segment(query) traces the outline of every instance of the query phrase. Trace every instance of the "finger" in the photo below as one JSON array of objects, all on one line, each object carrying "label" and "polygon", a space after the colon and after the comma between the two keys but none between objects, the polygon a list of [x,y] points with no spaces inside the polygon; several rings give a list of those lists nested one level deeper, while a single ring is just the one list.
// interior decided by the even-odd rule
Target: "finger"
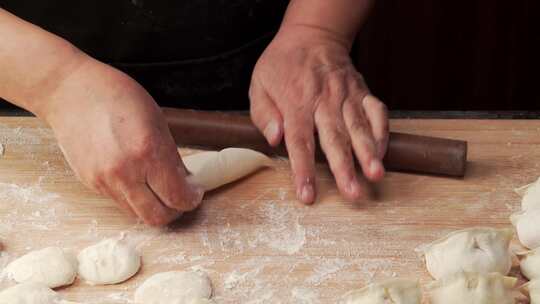
[{"label": "finger", "polygon": [[[381,179],[384,174],[384,169],[380,160],[377,156],[377,150],[375,140],[371,132],[371,127],[364,112],[361,102],[362,99],[352,97],[346,100],[343,105],[343,117],[350,136],[354,152],[362,167],[364,174],[369,180],[376,181]],[[358,97],[361,95],[353,95]]]},{"label": "finger", "polygon": [[362,104],[371,128],[372,133],[377,145],[377,152],[376,154],[379,159],[383,158],[386,152],[388,141],[389,130],[387,109],[385,105],[379,99],[369,93],[363,100]]},{"label": "finger", "polygon": [[93,178],[93,182],[87,182],[83,179],[83,183],[89,188],[97,192],[102,195],[112,199],[117,203],[119,207],[126,211],[131,215],[136,215],[133,210],[130,206],[125,200],[122,195],[118,195],[116,190],[111,189],[111,185],[107,183],[104,178],[100,177]]},{"label": "finger", "polygon": [[272,146],[276,146],[281,142],[283,135],[283,120],[279,110],[271,98],[264,89],[259,86],[255,81],[253,81],[249,91],[250,103],[250,112],[252,121],[263,134],[268,142]]},{"label": "finger", "polygon": [[286,129],[285,132],[285,140],[294,177],[298,199],[304,203],[309,204],[314,202],[316,196],[315,181],[314,141],[313,126],[313,117],[311,113],[305,113],[297,112],[291,114],[285,122]]},{"label": "finger", "polygon": [[180,157],[174,148],[174,151],[170,152],[156,160],[157,163],[150,168],[147,174],[146,180],[148,185],[153,192],[164,205],[175,210],[184,212],[193,210],[201,203],[204,193],[203,189],[186,179],[187,175]]},{"label": "finger", "polygon": [[137,215],[140,218],[147,224],[153,226],[163,226],[170,223],[181,215],[182,213],[170,208],[164,206],[145,183],[138,182],[133,184],[124,186],[121,193]]},{"label": "finger", "polygon": [[341,116],[341,102],[335,104],[325,103],[321,103],[315,115],[315,121],[319,136],[319,140],[321,147],[325,154],[332,172],[336,180],[337,185],[341,193],[348,199],[354,200],[359,198],[362,191],[358,181],[354,166],[354,163],[352,155],[350,138],[348,132]]}]

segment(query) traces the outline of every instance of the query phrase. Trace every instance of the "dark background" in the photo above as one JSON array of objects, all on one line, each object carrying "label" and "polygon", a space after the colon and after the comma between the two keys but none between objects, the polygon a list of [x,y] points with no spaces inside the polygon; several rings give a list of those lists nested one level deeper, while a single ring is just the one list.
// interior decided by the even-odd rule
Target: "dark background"
[{"label": "dark background", "polygon": [[[514,111],[523,117],[540,110],[539,84],[540,62],[540,0],[507,1],[495,0],[464,0],[444,1],[422,0],[407,1],[391,0],[376,0],[372,14],[360,34],[352,55],[372,91],[384,101],[391,110],[412,111],[417,116],[425,115],[426,111]],[[155,55],[155,63],[142,61],[142,65],[116,62],[116,66],[129,73],[142,83],[162,105],[211,109],[246,109],[250,72],[257,58],[279,23],[285,1],[270,7],[267,2],[240,1],[236,0],[225,17],[223,10],[213,10],[221,17],[215,31],[216,37],[224,37],[222,25],[234,21],[240,29],[256,25],[257,31],[247,31],[245,45],[233,39],[223,38],[223,52],[215,56],[192,60],[193,53],[165,69],[160,61],[173,59]],[[65,6],[60,0],[50,1],[48,9],[22,5],[19,1],[0,0],[5,8],[28,20],[69,39],[69,35],[86,38],[88,34],[77,36],[83,29],[72,30],[72,24],[57,25],[46,16],[60,11],[50,5]],[[139,4],[143,1],[127,1],[128,5],[121,10],[131,18],[148,18],[148,12],[157,12]],[[113,14],[102,9],[95,10],[103,13],[102,19],[95,21],[93,26],[109,28],[107,24],[117,22]],[[110,48],[94,49],[95,53],[82,40],[78,45],[99,59],[99,52],[110,52]],[[143,31],[156,31],[156,19]],[[137,40],[141,45],[152,46],[158,42]],[[78,22],[79,18],[60,18],[66,22]],[[65,8],[66,14],[76,14],[74,10]],[[172,39],[162,39],[168,47]],[[130,23],[120,22],[129,30]],[[212,104],[217,100],[226,101],[221,104]],[[118,39],[105,32],[113,41]],[[132,33],[134,38],[141,37],[136,33]],[[208,20],[218,20],[209,15]],[[230,29],[228,35],[237,32]],[[201,57],[213,55],[201,53]],[[79,13],[87,14],[86,8]],[[144,24],[136,20],[133,24]],[[108,53],[102,60],[107,61]],[[238,16],[249,16],[243,19]]]},{"label": "dark background", "polygon": [[361,34],[354,54],[359,66],[373,92],[386,102],[390,109],[414,110],[540,110],[540,1],[534,0],[503,1],[499,0],[471,0],[435,1],[431,0],[393,1],[380,0],[376,2],[373,13]]}]

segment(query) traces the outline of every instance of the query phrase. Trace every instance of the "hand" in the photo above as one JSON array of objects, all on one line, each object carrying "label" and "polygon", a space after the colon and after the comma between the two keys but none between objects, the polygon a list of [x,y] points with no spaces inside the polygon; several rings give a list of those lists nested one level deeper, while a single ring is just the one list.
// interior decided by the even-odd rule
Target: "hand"
[{"label": "hand", "polygon": [[388,136],[388,126],[387,111],[385,105],[370,93],[361,75],[357,71],[350,60],[348,43],[330,32],[322,29],[299,25],[283,26],[260,58],[253,73],[249,95],[251,102],[251,113],[252,119],[271,145],[278,145],[284,136],[288,151],[297,191],[297,198],[306,203],[312,203],[316,197],[314,152],[315,148],[314,132],[316,129],[321,147],[326,156],[340,192],[348,199],[357,199],[362,193],[355,169],[353,153],[358,160],[366,177],[372,181],[379,181],[384,176],[384,168],[381,161],[386,151]]},{"label": "hand", "polygon": [[80,55],[83,57],[74,69],[59,82],[50,93],[43,97],[43,104],[36,114],[46,120],[54,130],[61,148],[69,164],[84,184],[94,190],[111,197],[124,209],[136,215],[149,225],[164,225],[179,217],[182,212],[194,209],[201,201],[203,193],[201,189],[190,184],[186,179],[186,171],[161,112],[150,95],[138,84],[128,76],[106,65],[89,58],[85,55]]}]

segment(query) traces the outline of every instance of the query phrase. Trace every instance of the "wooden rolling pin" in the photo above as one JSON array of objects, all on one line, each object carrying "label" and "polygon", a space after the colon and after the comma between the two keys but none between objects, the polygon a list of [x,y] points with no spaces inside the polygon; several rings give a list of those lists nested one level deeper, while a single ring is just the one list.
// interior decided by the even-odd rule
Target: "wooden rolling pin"
[{"label": "wooden rolling pin", "polygon": [[[183,146],[191,146],[218,149],[229,147],[240,147],[253,149],[269,155],[287,156],[285,145],[274,148],[269,146],[263,136],[253,124],[249,116],[245,115],[219,112],[211,112],[166,108],[162,108],[172,134],[177,144]],[[462,177],[465,173],[467,153],[467,142],[463,141],[390,132],[388,149],[383,162],[387,170],[414,172]],[[317,155],[318,159],[325,160],[322,151],[318,148]]]}]

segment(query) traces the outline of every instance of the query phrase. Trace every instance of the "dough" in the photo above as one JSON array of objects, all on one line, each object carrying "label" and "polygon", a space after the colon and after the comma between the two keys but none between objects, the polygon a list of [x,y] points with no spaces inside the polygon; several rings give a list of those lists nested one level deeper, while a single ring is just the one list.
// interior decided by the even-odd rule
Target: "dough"
[{"label": "dough", "polygon": [[0,304],[51,304],[66,303],[61,301],[60,296],[55,292],[46,286],[42,284],[38,283],[32,283],[23,283],[7,289],[0,292]]},{"label": "dough", "polygon": [[498,273],[484,274],[461,272],[463,273],[457,273],[439,280],[428,284],[426,288],[429,304],[514,304],[518,293],[513,289],[517,281],[516,278],[504,276]]},{"label": "dough", "polygon": [[510,219],[512,223],[515,227],[520,241],[523,245],[530,249],[540,247],[540,209],[531,209],[529,210],[520,211],[511,215]]},{"label": "dough", "polygon": [[345,295],[340,303],[345,304],[385,304],[389,303],[402,304],[420,304],[422,296],[418,281],[403,279],[393,279],[377,283],[371,284],[361,289],[351,291],[346,294]]},{"label": "dough", "polygon": [[521,206],[522,210],[536,209],[540,209],[540,178],[535,182],[519,188],[514,190],[522,197]]},{"label": "dough", "polygon": [[91,285],[102,285],[119,283],[125,281],[137,273],[141,264],[141,258],[134,248],[125,244],[123,240],[115,239],[106,239],[99,243],[86,248],[80,252],[78,256],[79,266],[79,275]]},{"label": "dough", "polygon": [[540,248],[523,253],[518,254],[521,258],[520,265],[521,273],[530,280],[536,279],[540,279]]},{"label": "dough", "polygon": [[532,280],[522,286],[521,288],[525,293],[529,295],[530,300],[530,304],[540,304],[540,281],[536,280]]},{"label": "dough", "polygon": [[68,285],[72,284],[77,274],[77,268],[75,258],[65,252],[60,248],[56,247],[49,247],[39,250],[33,251],[19,258],[12,262],[6,267],[5,271],[8,276],[19,283],[29,282],[40,283],[52,288]]},{"label": "dough", "polygon": [[221,186],[239,179],[253,172],[262,167],[271,165],[271,159],[265,155],[256,151],[240,148],[228,148],[218,152],[214,151],[202,152],[184,157],[183,160],[186,167],[192,175],[192,180],[203,187],[207,191],[217,188]]},{"label": "dough", "polygon": [[497,272],[504,275],[508,273],[512,264],[512,256],[509,247],[513,232],[508,229],[478,228],[471,228],[453,232],[429,245],[425,250],[426,265],[429,272],[436,280],[461,271],[485,273]]},{"label": "dough", "polygon": [[207,303],[212,303],[207,301],[212,295],[212,289],[211,282],[205,273],[198,272],[170,271],[156,274],[147,279],[142,285],[138,287],[135,293],[134,298],[135,303],[140,304],[184,304]]}]

